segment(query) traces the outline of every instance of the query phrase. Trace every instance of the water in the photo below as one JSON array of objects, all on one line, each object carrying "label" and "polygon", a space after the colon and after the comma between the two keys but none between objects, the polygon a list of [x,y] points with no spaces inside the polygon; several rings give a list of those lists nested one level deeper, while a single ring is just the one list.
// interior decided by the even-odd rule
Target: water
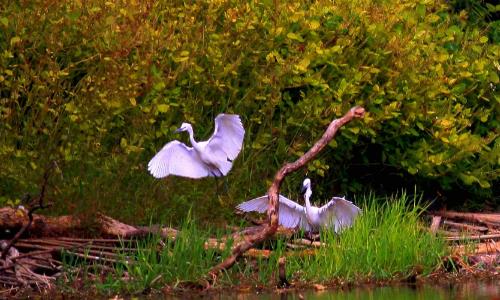
[{"label": "water", "polygon": [[224,300],[236,299],[237,300],[299,300],[303,299],[322,300],[355,300],[359,299],[380,300],[442,300],[446,299],[496,300],[500,300],[500,282],[493,281],[483,282],[467,282],[444,286],[431,286],[427,285],[419,286],[392,286],[369,288],[357,288],[345,291],[340,290],[308,291],[304,291],[300,292],[292,291],[280,294],[276,293],[267,293],[257,294],[253,293],[227,294],[207,296],[189,296],[185,295],[181,298],[173,297],[162,298],[165,299],[191,299]]}]

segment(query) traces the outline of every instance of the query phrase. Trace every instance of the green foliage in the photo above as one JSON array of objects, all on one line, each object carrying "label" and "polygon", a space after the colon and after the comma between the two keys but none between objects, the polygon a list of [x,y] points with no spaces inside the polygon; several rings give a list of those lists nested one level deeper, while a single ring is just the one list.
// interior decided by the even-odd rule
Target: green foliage
[{"label": "green foliage", "polygon": [[[0,194],[7,199],[16,199],[26,192],[35,193],[44,167],[51,160],[59,161],[59,173],[52,179],[49,197],[56,201],[55,213],[104,211],[125,221],[147,222],[184,215],[194,201],[193,212],[210,220],[225,218],[237,202],[263,192],[270,178],[282,163],[296,158],[310,147],[331,120],[340,116],[355,104],[363,105],[369,112],[363,121],[347,125],[325,153],[308,166],[309,175],[323,177],[336,191],[352,193],[390,183],[373,181],[395,173],[400,185],[418,183],[438,189],[462,189],[478,199],[490,197],[499,175],[500,141],[498,137],[499,83],[499,41],[486,35],[478,23],[467,23],[467,15],[452,10],[445,1],[261,1],[135,1],[111,2],[91,1],[7,1],[0,4],[0,170]],[[212,130],[213,119],[221,111],[241,114],[247,131],[244,148],[228,178],[230,184],[228,195],[216,198],[212,180],[193,181],[177,178],[157,181],[147,174],[146,163],[165,142],[179,137],[171,131],[185,120],[193,123],[198,139],[206,138]],[[283,188],[295,187],[305,174],[298,174]]]}]

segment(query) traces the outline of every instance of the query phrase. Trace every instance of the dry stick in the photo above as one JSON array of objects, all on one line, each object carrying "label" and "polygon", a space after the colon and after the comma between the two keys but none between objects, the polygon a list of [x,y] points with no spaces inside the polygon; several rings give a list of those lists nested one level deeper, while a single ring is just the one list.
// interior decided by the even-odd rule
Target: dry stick
[{"label": "dry stick", "polygon": [[81,238],[61,237],[57,237],[58,240],[78,242],[83,242],[104,243],[119,243],[123,242],[124,243],[128,243],[132,242],[132,240],[122,239],[101,239]]},{"label": "dry stick", "polygon": [[[50,239],[46,240],[42,239],[20,239],[17,243],[37,243],[50,245],[63,246],[75,246],[81,244],[75,244],[70,241],[64,240],[66,239],[57,238],[55,239]],[[90,243],[84,243],[86,249],[109,250],[124,251],[128,251],[130,252],[139,250],[137,248],[130,247],[112,246],[108,246],[96,244],[93,244],[89,238]]]},{"label": "dry stick", "polygon": [[52,162],[46,169],[43,176],[43,181],[41,186],[41,190],[40,194],[38,198],[38,204],[34,206],[29,209],[28,214],[29,220],[27,224],[23,226],[9,242],[6,246],[2,251],[1,255],[1,259],[5,260],[6,256],[10,249],[17,241],[26,230],[30,227],[33,220],[33,214],[35,210],[46,208],[43,204],[43,200],[45,196],[45,192],[48,181],[50,175],[50,171],[54,168],[56,162]]},{"label": "dry stick", "polygon": [[287,175],[303,167],[310,161],[333,139],[339,128],[349,122],[354,118],[359,118],[364,117],[365,109],[358,106],[352,108],[342,117],[332,121],[323,135],[313,146],[310,150],[293,163],[286,163],[275,175],[273,182],[268,191],[268,197],[269,201],[267,213],[268,217],[268,223],[263,225],[261,230],[252,235],[245,237],[245,240],[236,245],[233,249],[231,255],[222,262],[214,267],[209,271],[209,276],[214,281],[220,271],[230,268],[243,253],[251,248],[275,234],[278,228],[279,201],[278,200],[279,190],[282,182]]},{"label": "dry stick", "polygon": [[[15,262],[15,261],[19,260],[22,258],[32,257],[38,255],[60,251],[65,250],[77,249],[81,247],[84,247],[90,243],[79,244],[71,247],[66,248],[62,247],[52,247],[36,245],[24,244],[21,242],[17,245],[21,245],[21,249],[24,245],[27,248],[37,249],[41,249],[43,250],[34,251],[27,253],[18,255],[18,256],[11,258],[11,260]],[[0,271],[7,270],[15,266],[15,263],[6,266],[0,267]],[[59,263],[57,260],[50,258],[45,259],[48,260],[55,261]]]},{"label": "dry stick", "polygon": [[448,241],[457,241],[476,240],[481,240],[496,239],[500,239],[500,234],[490,234],[486,235],[479,235],[461,236],[445,237],[445,240]]},{"label": "dry stick", "polygon": [[436,234],[437,231],[440,225],[442,216],[433,216],[432,221],[430,228],[431,233]]},{"label": "dry stick", "polygon": [[442,223],[449,226],[467,230],[470,230],[484,232],[488,231],[488,229],[487,227],[471,225],[470,224],[458,223],[446,220]]},{"label": "dry stick", "polygon": [[279,279],[278,288],[286,288],[290,286],[290,284],[287,279],[286,276],[286,257],[283,256],[278,259],[278,268],[279,270],[278,275]]}]

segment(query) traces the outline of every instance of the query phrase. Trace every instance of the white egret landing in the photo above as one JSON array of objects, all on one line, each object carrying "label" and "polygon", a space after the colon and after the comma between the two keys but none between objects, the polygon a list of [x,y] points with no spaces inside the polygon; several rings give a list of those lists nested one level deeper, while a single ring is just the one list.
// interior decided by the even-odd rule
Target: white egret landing
[{"label": "white egret landing", "polygon": [[[336,233],[340,232],[343,228],[351,226],[357,216],[362,210],[350,201],[344,198],[334,197],[327,203],[320,207],[312,206],[309,199],[312,195],[311,182],[307,177],[303,182],[302,192],[304,193],[305,207],[279,194],[279,224],[287,228],[295,229],[299,228],[307,232],[317,232],[321,229],[326,228],[333,228]],[[266,195],[241,203],[237,207],[240,211],[247,212],[253,211],[263,213],[267,211],[268,201],[268,196]]]},{"label": "white egret landing", "polygon": [[219,114],[215,119],[215,129],[213,135],[206,141],[199,142],[195,141],[191,124],[184,122],[176,132],[187,131],[192,147],[187,146],[183,143],[177,140],[172,141],[166,144],[150,161],[148,165],[149,172],[156,178],[162,178],[171,175],[181,176],[190,178],[215,177],[225,176],[231,170],[233,162],[236,158],[241,150],[245,132],[239,116],[232,114]]}]

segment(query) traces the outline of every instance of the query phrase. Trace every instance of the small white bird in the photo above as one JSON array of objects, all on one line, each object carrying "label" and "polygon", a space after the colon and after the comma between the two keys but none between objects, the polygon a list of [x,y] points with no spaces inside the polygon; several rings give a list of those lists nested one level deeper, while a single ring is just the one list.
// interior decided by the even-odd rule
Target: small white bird
[{"label": "small white bird", "polygon": [[148,165],[149,172],[156,178],[161,178],[171,175],[181,176],[190,178],[215,177],[225,176],[232,169],[232,163],[238,155],[242,148],[245,131],[239,116],[232,114],[219,114],[215,119],[215,129],[213,135],[206,141],[196,142],[193,135],[193,130],[191,124],[187,123],[182,123],[180,128],[175,131],[177,132],[188,131],[190,140],[192,147],[189,147],[177,140],[172,141],[166,144],[150,161]]},{"label": "small white bird", "polygon": [[[285,227],[294,229],[298,227],[305,231],[312,232],[317,232],[321,229],[326,228],[333,228],[336,233],[340,232],[343,228],[351,226],[354,220],[361,211],[361,209],[352,203],[344,198],[334,197],[326,204],[321,207],[312,206],[309,199],[312,194],[311,183],[310,179],[306,178],[303,182],[302,192],[304,193],[305,207],[279,194],[279,224]],[[243,212],[257,211],[255,212],[263,213],[267,211],[268,201],[268,196],[266,195],[241,203],[236,207]]]}]

